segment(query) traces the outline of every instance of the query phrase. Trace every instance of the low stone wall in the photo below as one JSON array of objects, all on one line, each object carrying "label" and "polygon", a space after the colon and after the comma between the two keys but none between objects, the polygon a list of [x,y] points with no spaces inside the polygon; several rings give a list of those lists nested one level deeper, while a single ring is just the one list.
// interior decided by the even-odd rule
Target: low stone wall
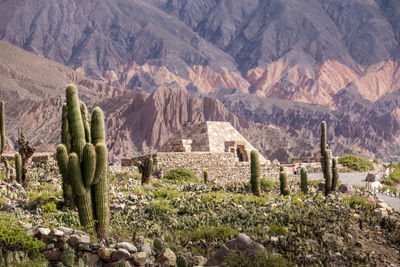
[{"label": "low stone wall", "polygon": [[[149,155],[157,160],[158,169],[162,175],[169,170],[180,167],[192,170],[201,178],[203,177],[203,171],[207,170],[209,174],[209,179],[217,182],[238,181],[245,181],[250,179],[250,162],[237,162],[234,153],[222,152],[159,152],[151,155]],[[260,176],[272,179],[277,180],[279,175],[279,166],[272,165],[267,161],[263,162],[260,162]],[[145,156],[128,159],[124,159],[121,163],[122,166],[131,166],[135,165],[137,161],[142,160]]]},{"label": "low stone wall", "polygon": [[[55,159],[55,153],[47,152],[37,152],[32,155],[32,162],[37,163],[46,163],[53,159]],[[4,153],[3,156],[8,159],[7,160],[11,161],[10,160],[14,161],[15,159],[15,153]]]}]

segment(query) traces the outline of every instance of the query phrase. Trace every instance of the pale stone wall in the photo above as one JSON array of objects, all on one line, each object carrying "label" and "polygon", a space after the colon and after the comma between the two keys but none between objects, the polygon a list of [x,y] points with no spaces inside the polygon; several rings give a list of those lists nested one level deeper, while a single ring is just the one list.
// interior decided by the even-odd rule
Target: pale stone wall
[{"label": "pale stone wall", "polygon": [[[217,182],[238,181],[249,181],[250,177],[250,162],[238,162],[237,159],[233,153],[225,152],[216,153],[216,152],[159,152],[150,156],[156,159],[158,168],[162,175],[169,170],[180,167],[192,170],[201,178],[203,177],[203,171],[207,170],[209,174],[209,180],[213,180]],[[279,176],[279,166],[272,165],[267,161],[265,162],[260,162],[260,177],[265,177],[271,179],[277,180]],[[139,157],[130,159],[124,159],[124,166],[134,165],[138,160],[142,160],[144,157]]]}]

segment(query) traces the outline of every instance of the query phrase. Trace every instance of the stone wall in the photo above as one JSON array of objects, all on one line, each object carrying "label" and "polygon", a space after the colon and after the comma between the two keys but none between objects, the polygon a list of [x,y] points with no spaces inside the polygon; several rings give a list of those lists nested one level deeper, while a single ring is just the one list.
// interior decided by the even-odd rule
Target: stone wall
[{"label": "stone wall", "polygon": [[[250,178],[250,162],[238,162],[237,159],[233,153],[225,152],[215,153],[217,152],[159,152],[151,155],[149,155],[157,160],[158,169],[162,175],[169,170],[180,167],[193,170],[201,179],[203,176],[203,171],[207,170],[209,174],[209,180],[213,180],[217,182],[238,181],[248,181]],[[268,162],[260,162],[260,176],[272,179],[277,180],[279,175],[279,166],[272,165]],[[130,159],[124,159],[123,166],[133,166],[137,161],[142,160],[144,156]]]}]

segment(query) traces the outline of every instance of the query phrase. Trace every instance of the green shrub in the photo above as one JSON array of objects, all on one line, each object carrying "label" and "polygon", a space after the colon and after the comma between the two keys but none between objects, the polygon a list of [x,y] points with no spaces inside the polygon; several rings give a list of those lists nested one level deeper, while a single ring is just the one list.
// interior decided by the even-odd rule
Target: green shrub
[{"label": "green shrub", "polygon": [[50,213],[58,211],[57,210],[57,208],[56,203],[52,202],[49,202],[45,204],[42,207],[43,211]]},{"label": "green shrub", "polygon": [[165,188],[160,188],[154,191],[153,193],[155,198],[158,199],[169,199],[180,198],[184,195],[181,192],[175,189],[167,187],[163,187]]},{"label": "green shrub", "polygon": [[270,227],[269,225],[268,235],[272,236],[276,236],[285,235],[287,234],[287,232],[286,228],[282,226],[272,225]]},{"label": "green shrub", "polygon": [[344,155],[339,158],[339,163],[353,171],[364,172],[368,171],[372,167],[372,163],[366,158],[350,154],[346,154],[348,155]]},{"label": "green shrub", "polygon": [[374,206],[373,205],[372,203],[368,201],[365,197],[358,195],[351,195],[353,196],[342,199],[342,202],[346,205],[354,209],[361,209],[365,210],[372,211]]},{"label": "green shrub", "polygon": [[239,232],[231,227],[229,226],[212,226],[210,227],[200,227],[193,230],[186,234],[189,236],[189,237],[191,241],[196,241],[205,240],[206,242],[217,241],[226,241],[230,238],[238,234]]},{"label": "green shrub", "polygon": [[0,213],[0,247],[3,249],[15,251],[23,251],[27,253],[31,256],[36,257],[40,256],[40,251],[45,248],[45,244],[41,241],[38,240],[27,234],[25,229],[21,226],[18,225],[17,219],[10,215],[5,213]]},{"label": "green shrub", "polygon": [[272,252],[258,250],[254,252],[250,253],[242,251],[232,252],[227,255],[225,259],[225,263],[232,267],[253,266],[265,266],[272,267],[291,266],[295,265],[284,258],[280,255],[272,255]]},{"label": "green shrub", "polygon": [[270,191],[276,189],[277,189],[278,182],[270,180],[270,179],[265,178],[261,178],[260,180],[260,184],[261,190],[265,192]]},{"label": "green shrub", "polygon": [[397,168],[395,167],[394,171],[390,173],[388,179],[394,183],[395,184],[399,184],[400,182],[400,168]]},{"label": "green shrub", "polygon": [[199,182],[199,179],[193,171],[188,169],[182,168],[178,168],[167,171],[164,175],[164,179],[172,181],[185,182],[190,182],[194,183]]},{"label": "green shrub", "polygon": [[169,203],[168,201],[163,200],[161,201],[156,201],[152,202],[148,209],[147,209],[150,214],[154,216],[165,216],[169,214],[175,214],[177,213],[177,209],[173,208]]}]

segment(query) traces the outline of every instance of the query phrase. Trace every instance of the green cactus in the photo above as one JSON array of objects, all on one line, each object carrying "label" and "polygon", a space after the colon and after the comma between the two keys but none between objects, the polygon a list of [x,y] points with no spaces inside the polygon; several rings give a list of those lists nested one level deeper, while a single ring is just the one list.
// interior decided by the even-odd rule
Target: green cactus
[{"label": "green cactus", "polygon": [[325,157],[325,153],[327,142],[327,134],[326,123],[327,122],[323,121],[321,123],[321,136],[320,147],[321,159],[321,163],[322,171],[324,175],[325,180],[326,178],[326,173],[324,155]]},{"label": "green cactus", "polygon": [[207,184],[209,179],[209,174],[207,170],[204,170],[203,173],[203,179],[205,184]]},{"label": "green cactus", "polygon": [[66,90],[67,104],[63,106],[62,139],[63,143],[58,146],[56,155],[59,167],[63,180],[67,189],[69,184],[73,186],[75,204],[78,208],[80,221],[83,226],[88,226],[95,225],[97,234],[101,239],[107,236],[110,218],[109,211],[108,186],[108,162],[107,149],[105,143],[105,133],[103,113],[100,108],[96,107],[93,111],[90,125],[88,120],[86,106],[79,100],[76,88],[72,85],[69,85]]},{"label": "green cactus", "polygon": [[332,180],[331,191],[335,191],[338,184],[339,177],[338,166],[337,168],[338,163],[336,158],[333,158],[332,163]]},{"label": "green cactus", "polygon": [[301,170],[301,191],[305,194],[309,193],[308,192],[307,175],[307,171],[305,167],[302,167]]},{"label": "green cactus", "polygon": [[16,152],[15,155],[15,163],[16,177],[16,181],[21,184],[22,184],[22,160],[21,156],[19,152]]},{"label": "green cactus", "polygon": [[151,182],[151,176],[154,170],[153,165],[153,160],[150,155],[144,158],[143,162],[138,162],[138,165],[139,173],[143,174],[142,175],[142,185],[145,184],[150,184]]},{"label": "green cactus", "polygon": [[285,171],[285,167],[282,165],[280,165],[280,172]]},{"label": "green cactus", "polygon": [[261,193],[260,188],[260,176],[259,178],[260,168],[258,152],[256,150],[252,150],[250,154],[251,168],[251,180],[250,178],[252,193],[257,196],[260,196]]},{"label": "green cactus", "polygon": [[324,159],[325,169],[326,167],[325,174],[325,193],[326,197],[331,191],[332,183],[332,151],[328,149],[326,150],[325,151]]},{"label": "green cactus", "polygon": [[280,191],[281,195],[289,195],[290,193],[287,182],[287,177],[286,172],[282,171],[281,173],[280,171]]},{"label": "green cactus", "polygon": [[187,262],[185,258],[181,255],[179,255],[178,257],[177,255],[176,262],[177,267],[187,267]]}]

